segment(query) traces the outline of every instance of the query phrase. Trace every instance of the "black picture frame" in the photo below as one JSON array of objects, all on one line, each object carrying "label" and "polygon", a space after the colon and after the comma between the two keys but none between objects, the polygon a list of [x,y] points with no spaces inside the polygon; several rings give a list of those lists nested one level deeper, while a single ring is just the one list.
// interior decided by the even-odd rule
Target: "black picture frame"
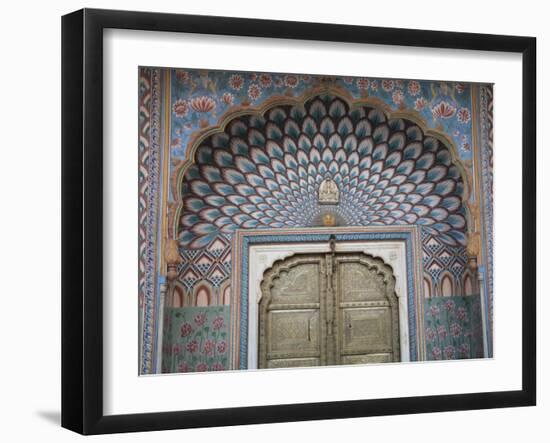
[{"label": "black picture frame", "polygon": [[[83,434],[95,434],[340,418],[525,406],[536,405],[536,75],[536,38],[525,37],[416,30],[204,16],[84,9],[62,17],[62,426]],[[512,391],[299,404],[277,405],[105,416],[103,410],[103,298],[103,180],[103,31],[108,28],[309,40],[505,52],[522,54],[523,77],[522,82],[522,181],[523,185],[522,230],[523,247],[522,268],[522,389]]]}]

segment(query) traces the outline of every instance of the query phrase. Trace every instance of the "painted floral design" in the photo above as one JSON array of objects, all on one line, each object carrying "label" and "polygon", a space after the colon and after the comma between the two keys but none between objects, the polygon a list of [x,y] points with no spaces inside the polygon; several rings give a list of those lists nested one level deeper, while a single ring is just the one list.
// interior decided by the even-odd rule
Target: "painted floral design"
[{"label": "painted floral design", "polygon": [[244,79],[242,75],[236,74],[234,74],[230,76],[228,83],[229,83],[229,87],[234,90],[237,91],[241,90],[244,84]]},{"label": "painted floral design", "polygon": [[416,96],[420,93],[421,89],[421,86],[419,82],[413,80],[408,82],[408,86],[407,87],[408,91],[411,96]]},{"label": "painted floral design", "polygon": [[205,323],[207,318],[206,313],[202,312],[195,315],[194,321],[197,326],[201,326]]},{"label": "painted floral design", "polygon": [[189,81],[190,75],[188,71],[187,70],[179,69],[177,70],[176,71],[176,78],[180,81],[184,83],[186,83]]},{"label": "painted floral design", "polygon": [[186,348],[187,351],[191,353],[194,353],[198,351],[199,347],[198,341],[194,339],[194,340],[191,341],[187,343]]},{"label": "painted floral design", "polygon": [[259,80],[260,83],[262,87],[267,88],[271,86],[272,84],[273,83],[271,74],[268,74],[264,73],[260,75]]},{"label": "painted floral design", "polygon": [[425,333],[427,357],[432,360],[477,358],[483,355],[481,324],[481,315],[479,295],[469,296],[435,297],[426,299],[425,311],[426,315],[426,326]]},{"label": "painted floral design", "polygon": [[[460,147],[459,154],[463,159],[471,159],[471,140],[461,141],[460,136],[471,131],[472,114],[468,83],[360,77],[319,76],[307,74],[281,74],[262,72],[231,72],[178,68],[172,70],[171,106],[172,110],[171,140],[178,138],[182,141],[172,146],[171,155],[175,162],[186,158],[186,150],[193,133],[197,130],[217,123],[216,117],[222,115],[230,108],[236,106],[256,106],[269,97],[284,95],[301,96],[311,87],[318,87],[321,82],[333,82],[355,99],[369,96],[398,109],[414,109],[424,117],[432,128],[437,128],[452,134],[457,125],[461,126],[461,134],[453,137],[455,144]],[[202,96],[214,100],[201,99]]]},{"label": "painted floral design", "polygon": [[387,80],[382,80],[382,87],[384,91],[389,92],[393,90],[394,88],[394,81],[390,79],[385,79]]},{"label": "painted floral design", "polygon": [[445,358],[448,360],[453,359],[455,355],[455,350],[454,346],[450,345],[449,345],[445,347],[444,352]]},{"label": "painted floral design", "polygon": [[394,103],[395,104],[399,106],[400,105],[403,103],[405,98],[404,95],[403,91],[400,89],[396,90],[395,90],[392,95],[392,100]]},{"label": "painted floral design", "polygon": [[434,119],[446,119],[450,118],[455,115],[456,111],[455,107],[446,101],[442,101],[431,108]]},{"label": "painted floral design", "polygon": [[457,113],[457,118],[460,123],[467,123],[471,120],[471,116],[470,112],[467,108],[463,107],[464,108],[460,108]]},{"label": "painted floral design", "polygon": [[215,330],[218,330],[224,327],[224,319],[222,316],[218,316],[213,320],[212,325]]},{"label": "painted floral design", "polygon": [[216,105],[215,101],[210,97],[206,96],[194,97],[190,102],[190,105],[193,110],[200,113],[208,113],[214,110]]},{"label": "painted floral design", "polygon": [[248,97],[253,101],[257,100],[260,97],[261,93],[261,89],[259,85],[255,83],[253,83],[249,86],[248,91]]},{"label": "painted floral design", "polygon": [[360,78],[358,79],[357,80],[357,86],[359,90],[364,91],[368,89],[369,87],[369,80],[365,78]]},{"label": "painted floral design", "polygon": [[173,105],[173,111],[176,116],[180,118],[184,117],[188,114],[189,110],[189,106],[186,100],[180,99],[178,99]]},{"label": "painted floral design", "polygon": [[420,111],[426,107],[428,103],[427,102],[424,97],[421,97],[417,99],[416,98],[414,106],[415,110]]},{"label": "painted floral design", "polygon": [[190,335],[193,331],[192,325],[188,323],[184,323],[181,327],[181,337],[185,337]]},{"label": "painted floral design", "polygon": [[229,364],[228,345],[229,306],[210,306],[204,307],[171,308],[171,313],[165,319],[166,330],[163,360],[163,372],[198,372],[227,370]]},{"label": "painted floral design", "polygon": [[285,75],[284,80],[285,87],[286,86],[290,88],[296,88],[299,82],[299,77],[296,75]]},{"label": "painted floral design", "polygon": [[196,372],[204,372],[208,370],[208,365],[205,363],[198,363],[196,366]]},{"label": "painted floral design", "polygon": [[222,95],[222,102],[226,105],[230,106],[233,105],[234,101],[234,95],[228,92],[227,92]]}]

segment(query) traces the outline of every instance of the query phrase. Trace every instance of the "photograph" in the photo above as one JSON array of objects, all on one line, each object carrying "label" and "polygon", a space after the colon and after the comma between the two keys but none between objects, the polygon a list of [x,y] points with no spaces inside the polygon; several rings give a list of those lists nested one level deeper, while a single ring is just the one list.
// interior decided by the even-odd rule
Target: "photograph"
[{"label": "photograph", "polygon": [[179,67],[138,66],[137,71],[138,120],[136,177],[140,189],[135,201],[139,212],[139,283],[139,371],[141,375],[438,361],[493,358],[493,84],[447,79],[417,79],[369,77],[334,76],[299,73],[233,71]]}]

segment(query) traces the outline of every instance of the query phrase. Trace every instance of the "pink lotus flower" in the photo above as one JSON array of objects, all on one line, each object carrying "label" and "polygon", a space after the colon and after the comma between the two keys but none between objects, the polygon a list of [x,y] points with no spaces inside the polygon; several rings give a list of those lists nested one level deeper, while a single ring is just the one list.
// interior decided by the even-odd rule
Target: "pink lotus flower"
[{"label": "pink lotus flower", "polygon": [[457,318],[461,321],[467,321],[467,317],[468,318],[466,309],[463,307],[459,307],[457,311]]},{"label": "pink lotus flower", "polygon": [[254,83],[250,85],[248,89],[248,95],[251,100],[254,101],[259,98],[259,97],[261,94],[261,89],[258,84]]},{"label": "pink lotus flower", "polygon": [[462,333],[462,328],[459,324],[455,323],[452,323],[450,327],[450,331],[452,336],[456,338],[460,336]]},{"label": "pink lotus flower", "polygon": [[470,112],[467,108],[463,107],[464,108],[460,108],[457,113],[457,118],[460,123],[464,123],[465,124],[469,122],[471,118],[471,116]]},{"label": "pink lotus flower", "polygon": [[455,302],[452,300],[448,300],[447,302],[446,300],[445,307],[446,311],[448,312],[452,311],[455,307]]},{"label": "pink lotus flower", "polygon": [[178,99],[173,105],[173,111],[176,116],[181,118],[187,115],[189,111],[189,107],[187,101],[186,101],[182,99]]},{"label": "pink lotus flower", "polygon": [[243,87],[244,81],[243,77],[238,74],[234,74],[230,76],[228,83],[230,87],[234,90],[238,91],[239,90]]},{"label": "pink lotus flower", "polygon": [[358,89],[363,91],[368,89],[369,85],[369,80],[365,78],[360,78],[358,79],[357,80],[357,85]]},{"label": "pink lotus flower", "polygon": [[426,331],[426,337],[429,342],[433,342],[434,341],[436,337],[436,333],[433,328],[427,328]]},{"label": "pink lotus flower", "polygon": [[221,371],[225,369],[223,365],[221,363],[217,362],[218,363],[214,363],[211,368],[214,371]]},{"label": "pink lotus flower", "polygon": [[433,347],[432,350],[432,355],[435,360],[439,360],[441,357],[441,349],[438,347]]},{"label": "pink lotus flower", "polygon": [[463,150],[468,151],[472,150],[471,149],[471,147],[469,143],[465,142],[461,144],[461,146]]},{"label": "pink lotus flower", "polygon": [[408,91],[411,96],[415,96],[419,94],[421,89],[421,87],[420,82],[412,80],[414,81],[409,81],[408,86]]},{"label": "pink lotus flower", "polygon": [[224,327],[224,319],[222,316],[218,316],[212,321],[212,325],[215,330],[218,330]]},{"label": "pink lotus flower", "polygon": [[424,97],[421,97],[416,99],[414,107],[415,107],[415,110],[419,111],[423,109],[427,106],[427,102]]},{"label": "pink lotus flower", "polygon": [[378,81],[376,80],[372,80],[370,83],[370,87],[372,91],[377,91],[378,89]]},{"label": "pink lotus flower", "polygon": [[457,109],[446,101],[442,101],[433,107],[432,107],[431,111],[434,118],[446,119],[450,118],[455,115]]},{"label": "pink lotus flower", "polygon": [[214,100],[210,97],[204,96],[200,96],[202,97],[197,97],[193,98],[190,102],[191,107],[197,112],[204,113],[208,113],[215,109],[216,104]]},{"label": "pink lotus flower", "polygon": [[294,88],[298,85],[299,81],[299,80],[298,76],[288,74],[290,75],[285,75],[284,80],[285,86],[292,88]]},{"label": "pink lotus flower", "polygon": [[193,328],[192,328],[191,324],[187,323],[182,324],[181,329],[181,337],[185,337],[189,335],[193,332]]},{"label": "pink lotus flower", "polygon": [[404,102],[404,94],[402,90],[398,89],[393,92],[392,97],[393,102],[398,106]]},{"label": "pink lotus flower", "polygon": [[401,90],[404,86],[404,84],[403,80],[397,80],[396,79],[395,84],[397,88],[401,88]]},{"label": "pink lotus flower", "polygon": [[186,348],[187,351],[191,353],[193,353],[197,352],[199,348],[199,344],[197,340],[193,340],[187,343]]},{"label": "pink lotus flower", "polygon": [[455,355],[455,350],[454,346],[450,345],[449,345],[444,348],[444,350],[445,358],[448,360],[453,359]]},{"label": "pink lotus flower", "polygon": [[178,366],[178,372],[184,372],[182,373],[189,372],[189,368],[190,369],[187,363],[185,362],[180,362]]},{"label": "pink lotus flower", "polygon": [[215,346],[215,342],[212,340],[207,340],[204,342],[203,349],[203,353],[207,355],[209,355],[213,353]]},{"label": "pink lotus flower", "polygon": [[177,79],[184,83],[188,82],[190,77],[189,72],[185,70],[179,69],[177,69],[175,74]]},{"label": "pink lotus flower", "polygon": [[204,312],[200,312],[195,315],[194,320],[196,324],[196,325],[201,326],[205,323],[206,319],[206,313]]},{"label": "pink lotus flower", "polygon": [[219,341],[217,345],[217,349],[218,353],[222,354],[226,351],[227,347],[227,345],[225,341]]},{"label": "pink lotus flower", "polygon": [[230,106],[234,103],[234,97],[232,93],[227,92],[222,95],[222,102],[227,105]]},{"label": "pink lotus flower", "polygon": [[205,363],[198,363],[195,368],[196,372],[204,372],[208,371],[208,365]]},{"label": "pink lotus flower", "polygon": [[388,92],[394,89],[394,81],[389,79],[385,79],[387,80],[382,80],[382,88],[386,91]]},{"label": "pink lotus flower", "polygon": [[460,94],[461,94],[465,91],[466,87],[463,83],[456,83],[455,86],[456,91]]},{"label": "pink lotus flower", "polygon": [[439,336],[442,340],[446,338],[447,334],[447,330],[444,325],[440,325],[439,327],[438,325],[437,331]]},{"label": "pink lotus flower", "polygon": [[262,87],[266,88],[271,86],[273,82],[272,81],[272,76],[269,74],[264,73],[259,76],[259,81]]}]

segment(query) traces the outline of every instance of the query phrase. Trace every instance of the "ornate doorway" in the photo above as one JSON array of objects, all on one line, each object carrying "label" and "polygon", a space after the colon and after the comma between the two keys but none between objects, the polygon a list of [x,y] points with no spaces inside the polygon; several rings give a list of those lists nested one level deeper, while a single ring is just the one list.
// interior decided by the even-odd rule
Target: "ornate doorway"
[{"label": "ornate doorway", "polygon": [[258,368],[273,368],[375,363],[400,361],[400,349],[398,301],[395,292],[395,280],[392,269],[381,260],[363,253],[333,253],[320,254],[298,254],[277,262],[265,272],[261,287],[262,297],[259,308],[259,335]]}]

